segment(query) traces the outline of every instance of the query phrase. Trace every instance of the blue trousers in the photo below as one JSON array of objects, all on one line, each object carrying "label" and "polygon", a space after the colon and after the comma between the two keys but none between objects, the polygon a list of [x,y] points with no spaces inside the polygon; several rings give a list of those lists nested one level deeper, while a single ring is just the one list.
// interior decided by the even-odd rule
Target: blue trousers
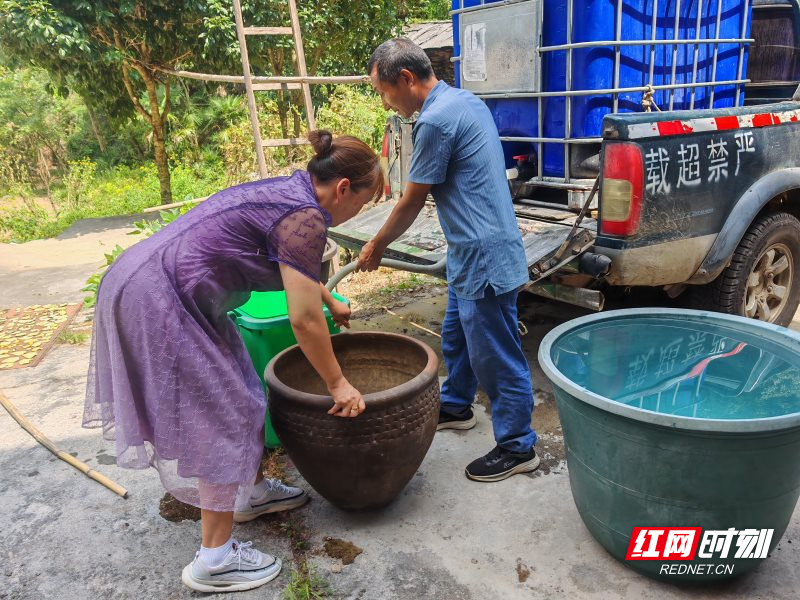
[{"label": "blue trousers", "polygon": [[477,300],[459,299],[450,287],[447,308],[442,326],[442,350],[448,375],[441,389],[442,411],[458,416],[471,406],[479,383],[486,392],[491,402],[494,434],[497,445],[513,452],[524,452],[529,450],[537,438],[531,427],[531,419],[534,403],[530,371],[519,337],[516,303],[518,292],[514,291],[496,296],[491,287],[487,287],[484,298]]}]

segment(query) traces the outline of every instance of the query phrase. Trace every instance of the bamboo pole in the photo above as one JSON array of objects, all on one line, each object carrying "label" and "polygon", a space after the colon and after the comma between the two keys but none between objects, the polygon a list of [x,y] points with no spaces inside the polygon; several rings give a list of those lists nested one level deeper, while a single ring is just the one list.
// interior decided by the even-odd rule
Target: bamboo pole
[{"label": "bamboo pole", "polygon": [[256,100],[254,95],[252,74],[249,62],[249,57],[241,7],[239,0],[233,0],[234,13],[238,40],[240,45],[241,60],[243,71],[243,79],[245,86],[252,132],[255,143],[255,147],[260,177],[264,180],[268,175],[259,124]]},{"label": "bamboo pole", "polygon": [[123,498],[127,498],[128,494],[126,489],[100,473],[96,472],[87,465],[69,454],[60,450],[39,430],[26,418],[22,415],[1,390],[0,393],[0,403],[17,422],[24,429],[40,444],[57,457],[83,473],[88,477],[98,482]]},{"label": "bamboo pole", "polygon": [[187,204],[195,203],[199,203],[209,198],[209,196],[187,200],[171,203],[164,205],[160,205],[143,209],[141,213],[152,213],[179,207],[183,206]]},{"label": "bamboo pole", "polygon": [[[289,0],[290,16],[291,24],[295,45],[295,51],[298,73],[302,79],[308,76],[307,71],[302,37],[297,9],[295,0]],[[316,130],[316,123],[313,105],[308,81],[302,83],[302,88],[306,110],[309,131]]]},{"label": "bamboo pole", "polygon": [[[370,84],[369,76],[254,76],[250,78],[253,84],[273,83],[298,84]],[[174,70],[156,66],[152,66],[152,68],[173,76],[191,79],[224,83],[245,84],[245,76],[222,75],[210,74],[181,70]]]},{"label": "bamboo pole", "polygon": [[387,313],[396,317],[403,321],[404,321],[415,327],[436,337],[441,339],[441,335],[432,330],[425,327],[393,311],[386,307],[382,307]]}]

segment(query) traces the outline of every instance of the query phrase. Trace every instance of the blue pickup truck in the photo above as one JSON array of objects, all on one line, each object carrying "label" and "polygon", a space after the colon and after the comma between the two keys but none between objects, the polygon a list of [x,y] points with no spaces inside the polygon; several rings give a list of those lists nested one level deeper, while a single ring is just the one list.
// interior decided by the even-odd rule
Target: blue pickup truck
[{"label": "blue pickup truck", "polygon": [[[484,99],[493,114],[503,147],[513,200],[529,263],[528,292],[601,311],[607,294],[638,286],[658,287],[689,305],[787,325],[800,304],[800,6],[799,0],[646,1],[642,0],[453,0],[455,83]],[[411,151],[410,123],[395,116],[389,119],[384,147],[390,182],[386,200],[330,234],[342,246],[357,250],[378,230],[401,193]],[[388,248],[387,257],[420,267],[442,265],[446,246],[432,202],[403,237]]]}]

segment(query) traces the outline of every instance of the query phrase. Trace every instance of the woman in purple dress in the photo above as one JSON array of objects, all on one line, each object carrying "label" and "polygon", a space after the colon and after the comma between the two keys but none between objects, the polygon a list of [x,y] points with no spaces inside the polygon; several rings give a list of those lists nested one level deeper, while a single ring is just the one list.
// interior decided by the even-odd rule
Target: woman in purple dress
[{"label": "woman in purple dress", "polygon": [[246,302],[251,291],[286,290],[289,318],[300,347],[328,387],[334,403],[329,413],[339,417],[355,417],[366,408],[362,396],[345,378],[336,359],[321,306],[324,301],[336,322],[349,327],[350,308],[334,299],[319,280],[328,227],[345,222],[379,194],[384,183],[377,156],[367,145],[354,137],[333,138],[329,132],[319,131],[308,134],[315,152],[306,171],[236,186],[219,192],[171,224],[126,251],[105,273],[98,294],[83,426],[102,426],[106,437],[116,439],[117,465],[128,468],[155,467],[165,488],[178,500],[201,508],[202,545],[193,562],[183,570],[183,583],[198,591],[234,591],[254,588],[278,576],[282,562],[231,538],[233,522],[250,520],[262,514],[297,507],[307,500],[306,492],[263,477],[260,471],[266,400],[262,385],[228,312]]}]

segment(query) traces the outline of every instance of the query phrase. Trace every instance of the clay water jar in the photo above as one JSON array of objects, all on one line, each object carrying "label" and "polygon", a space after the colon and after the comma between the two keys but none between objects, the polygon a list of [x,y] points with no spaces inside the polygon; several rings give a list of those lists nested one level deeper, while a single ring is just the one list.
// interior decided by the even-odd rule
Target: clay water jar
[{"label": "clay water jar", "polygon": [[356,418],[335,417],[326,413],[334,405],[325,385],[296,345],[277,355],[267,366],[265,378],[269,391],[269,408],[271,422],[281,442],[300,473],[317,492],[338,507],[351,510],[375,509],[387,505],[399,494],[416,472],[432,442],[437,427],[439,406],[438,359],[429,346],[408,336],[378,332],[342,333],[332,337],[333,349],[347,379],[364,397],[367,409]]}]

